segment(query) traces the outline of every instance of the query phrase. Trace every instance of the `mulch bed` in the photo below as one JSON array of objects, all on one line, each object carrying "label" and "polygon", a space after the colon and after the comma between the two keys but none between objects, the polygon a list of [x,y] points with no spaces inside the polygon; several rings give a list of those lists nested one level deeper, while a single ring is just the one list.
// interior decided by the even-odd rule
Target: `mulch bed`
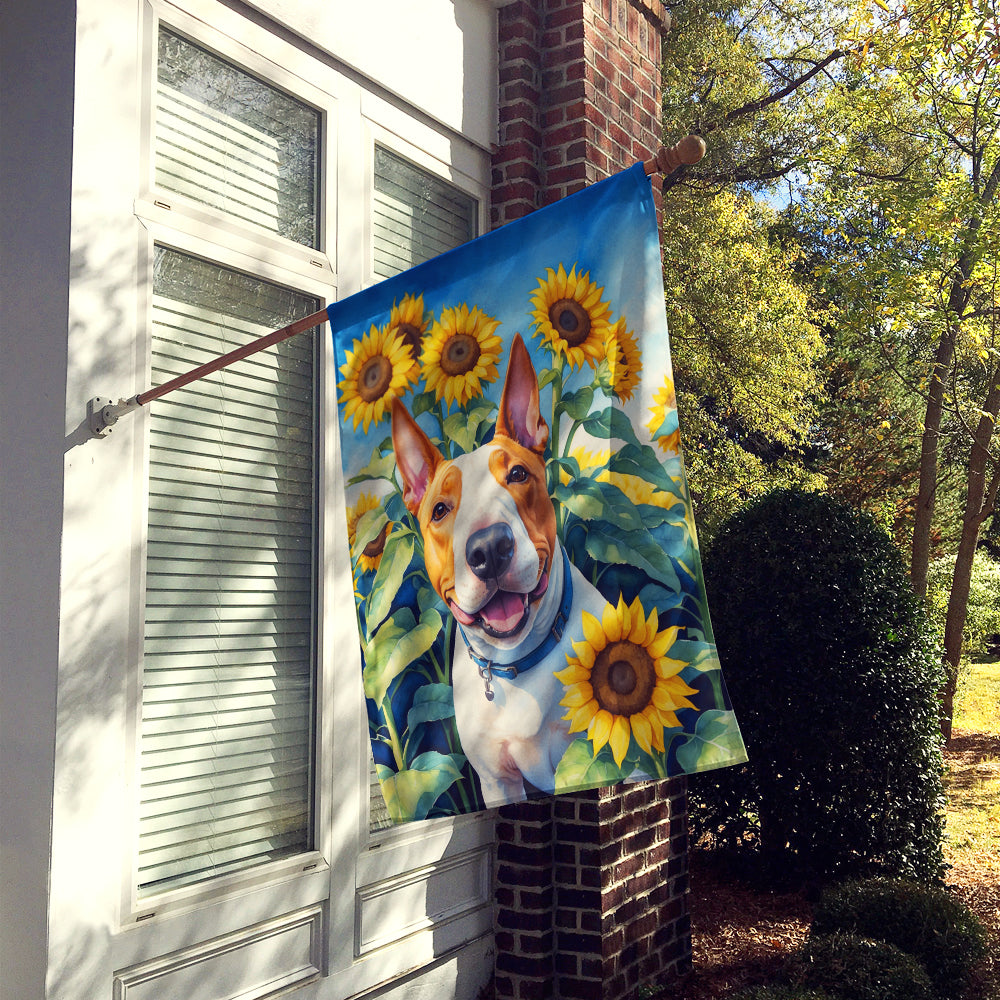
[{"label": "mulch bed", "polygon": [[[692,924],[693,970],[680,981],[665,988],[656,1000],[724,1000],[742,989],[774,981],[789,955],[807,940],[812,914],[811,893],[806,889],[794,891],[768,891],[746,884],[729,871],[716,852],[696,849],[689,854],[691,892],[689,900]],[[970,986],[969,1000],[1000,1000],[1000,857],[982,856],[951,868],[945,882],[985,924],[991,938],[991,953]],[[947,764],[956,770],[980,760],[1000,761],[1000,738],[957,732],[946,752]]]}]

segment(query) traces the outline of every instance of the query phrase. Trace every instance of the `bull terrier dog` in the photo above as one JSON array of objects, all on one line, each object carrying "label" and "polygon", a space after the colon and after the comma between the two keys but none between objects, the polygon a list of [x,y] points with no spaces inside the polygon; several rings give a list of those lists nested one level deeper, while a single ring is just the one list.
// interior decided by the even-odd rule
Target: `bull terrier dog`
[{"label": "bull terrier dog", "polygon": [[553,673],[565,668],[574,643],[583,640],[582,614],[585,609],[600,620],[607,601],[570,561],[556,534],[556,512],[547,490],[544,454],[550,431],[540,413],[538,379],[520,334],[513,341],[493,439],[474,451],[447,461],[397,399],[392,407],[392,440],[405,503],[420,525],[428,578],[458,623],[451,668],[456,720],[463,750],[479,777],[487,807],[525,799],[531,787],[543,792],[553,792],[556,767],[573,738],[560,703],[565,688]]}]

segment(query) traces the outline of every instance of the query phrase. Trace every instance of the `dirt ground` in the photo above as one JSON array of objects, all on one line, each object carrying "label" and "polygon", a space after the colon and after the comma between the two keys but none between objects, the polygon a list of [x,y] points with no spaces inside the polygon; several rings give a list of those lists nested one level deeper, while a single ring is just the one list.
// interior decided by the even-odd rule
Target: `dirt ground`
[{"label": "dirt ground", "polygon": [[[662,992],[656,1000],[723,1000],[744,987],[772,982],[789,954],[806,941],[813,911],[808,891],[768,893],[741,883],[721,867],[712,852],[695,850],[690,853],[693,970],[685,979]],[[947,885],[981,918],[991,937],[991,954],[970,985],[969,1000],[1000,1000],[1000,858],[992,855],[966,855],[960,863],[954,863],[946,878]],[[957,732],[946,752],[946,761],[952,774],[964,773],[971,767],[1000,766],[1000,739]]]}]

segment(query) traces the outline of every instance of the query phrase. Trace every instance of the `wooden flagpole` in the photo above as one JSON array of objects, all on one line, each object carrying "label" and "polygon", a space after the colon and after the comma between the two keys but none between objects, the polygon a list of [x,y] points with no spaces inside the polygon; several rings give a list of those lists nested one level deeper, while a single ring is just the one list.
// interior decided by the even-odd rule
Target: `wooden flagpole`
[{"label": "wooden flagpole", "polygon": [[[117,402],[101,397],[95,397],[88,401],[88,423],[94,436],[105,437],[119,417],[192,382],[287,339],[323,324],[328,314],[324,308],[193,369],[158,386]],[[701,160],[706,150],[706,144],[700,136],[689,135],[670,147],[660,147],[654,157],[643,162],[644,171],[648,175],[659,173],[666,175],[684,165],[693,165]]]}]

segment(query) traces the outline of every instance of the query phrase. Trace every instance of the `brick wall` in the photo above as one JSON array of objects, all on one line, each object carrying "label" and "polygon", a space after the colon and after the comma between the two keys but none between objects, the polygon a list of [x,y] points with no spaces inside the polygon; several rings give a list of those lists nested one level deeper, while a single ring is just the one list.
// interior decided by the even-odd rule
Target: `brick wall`
[{"label": "brick wall", "polygon": [[499,9],[499,135],[493,162],[492,223],[495,227],[558,199],[654,153],[662,138],[659,120],[661,39],[668,18],[661,0],[517,0]]},{"label": "brick wall", "polygon": [[[501,809],[498,817],[495,897],[496,997],[508,1000],[624,1000],[640,985],[682,974],[690,967],[690,927],[687,909],[687,821],[686,780],[676,779],[539,800]],[[654,154],[662,139],[658,120],[660,44],[669,19],[660,0],[515,0],[499,9],[499,135],[493,162],[492,224],[496,228]]]}]

